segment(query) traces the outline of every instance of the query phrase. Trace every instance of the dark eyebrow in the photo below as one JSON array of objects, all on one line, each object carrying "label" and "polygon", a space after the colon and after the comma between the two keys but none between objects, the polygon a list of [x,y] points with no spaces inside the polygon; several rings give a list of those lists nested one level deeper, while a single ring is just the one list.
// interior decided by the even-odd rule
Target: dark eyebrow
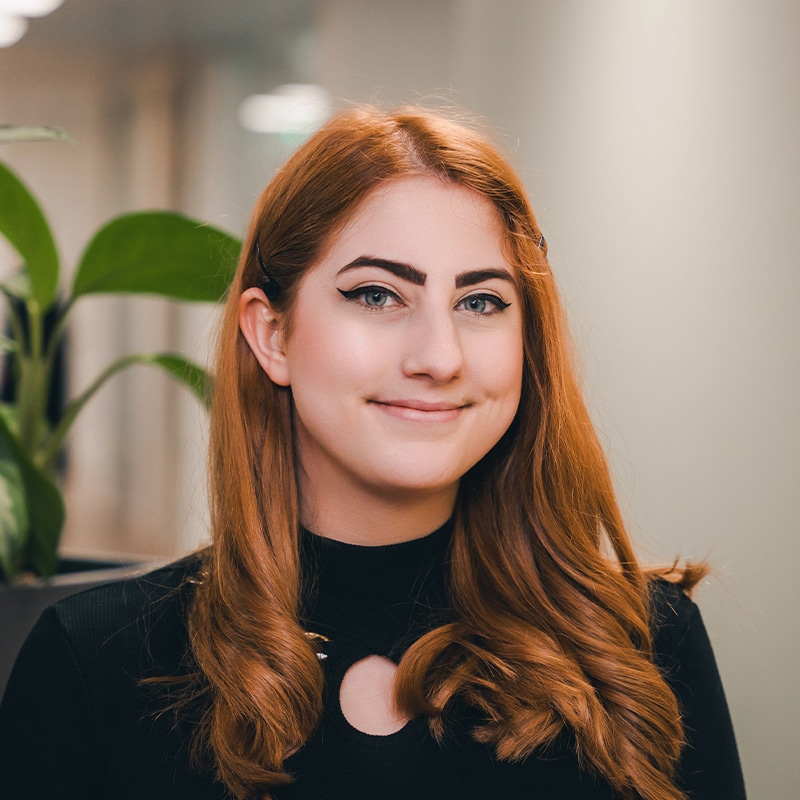
[{"label": "dark eyebrow", "polygon": [[463,272],[457,275],[455,281],[456,288],[464,288],[494,278],[505,280],[515,285],[515,280],[509,271],[501,268],[487,268]]},{"label": "dark eyebrow", "polygon": [[348,270],[359,267],[370,266],[385,270],[410,283],[420,286],[424,285],[427,277],[426,273],[409,264],[371,256],[365,255],[358,257],[341,268],[337,274],[341,274]]}]

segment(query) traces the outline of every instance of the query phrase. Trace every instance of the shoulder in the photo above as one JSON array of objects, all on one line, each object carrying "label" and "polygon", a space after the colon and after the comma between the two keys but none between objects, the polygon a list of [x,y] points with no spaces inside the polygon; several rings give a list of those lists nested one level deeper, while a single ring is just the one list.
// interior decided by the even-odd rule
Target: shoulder
[{"label": "shoulder", "polygon": [[95,615],[101,610],[106,612],[135,611],[144,610],[151,606],[161,604],[184,590],[185,586],[200,570],[200,555],[193,554],[180,560],[154,570],[122,580],[93,587],[67,597],[54,604],[53,608],[61,618],[67,620],[78,617],[88,611]]},{"label": "shoulder", "polygon": [[112,661],[124,664],[133,672],[140,675],[174,669],[184,658],[187,643],[186,619],[194,585],[192,579],[201,569],[200,556],[192,555],[174,563],[139,576],[89,589],[59,601],[45,612],[39,625],[56,628],[71,650],[75,659],[87,669],[99,668]]},{"label": "shoulder", "polygon": [[745,790],[731,719],[711,643],[698,607],[678,585],[657,578],[651,584],[650,605],[654,660],[674,694],[679,705],[686,742],[678,768],[680,786],[692,797],[714,798],[723,797],[727,800],[744,800]]},{"label": "shoulder", "polygon": [[702,714],[706,714],[710,705],[716,703],[722,715],[728,714],[715,657],[710,639],[698,607],[679,586],[660,579],[653,581],[651,589],[651,623],[653,642],[653,659],[676,696],[684,713],[691,717],[696,709],[703,706]]},{"label": "shoulder", "polygon": [[159,678],[179,678],[193,671],[186,620],[201,563],[199,557],[191,557],[141,576],[87,590],[52,605],[42,615],[20,651],[0,707],[0,760],[12,768],[10,775],[15,797],[167,797],[166,786],[177,786],[175,796],[188,797],[192,790],[180,788],[195,782],[189,766],[186,744],[191,736],[194,719],[188,711],[180,718],[167,712],[171,701]]},{"label": "shoulder", "polygon": [[701,640],[707,641],[705,629],[698,607],[681,586],[660,578],[651,580],[649,589],[650,609],[650,625],[653,642],[654,659],[660,668],[669,672],[680,658],[686,645],[699,635]]},{"label": "shoulder", "polygon": [[698,614],[698,607],[680,585],[668,581],[661,578],[656,578],[651,581],[649,586],[650,616],[651,633],[655,641],[667,646],[677,644],[689,629]]}]

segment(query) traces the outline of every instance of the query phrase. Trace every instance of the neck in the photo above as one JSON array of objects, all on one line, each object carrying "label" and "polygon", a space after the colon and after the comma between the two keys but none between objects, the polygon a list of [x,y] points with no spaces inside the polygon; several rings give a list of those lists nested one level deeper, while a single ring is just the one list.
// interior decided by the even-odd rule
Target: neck
[{"label": "neck", "polygon": [[388,545],[420,538],[441,527],[453,514],[458,486],[453,486],[441,491],[421,493],[399,493],[395,496],[382,492],[354,491],[352,486],[342,487],[340,491],[314,491],[308,479],[299,478],[298,483],[300,498],[300,518],[303,526],[324,537],[347,543],[369,546]]}]

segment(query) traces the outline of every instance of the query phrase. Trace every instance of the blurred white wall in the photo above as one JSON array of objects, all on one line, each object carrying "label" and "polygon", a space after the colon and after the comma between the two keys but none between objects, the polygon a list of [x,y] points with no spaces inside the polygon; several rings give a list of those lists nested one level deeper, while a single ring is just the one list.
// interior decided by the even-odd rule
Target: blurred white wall
[{"label": "blurred white wall", "polygon": [[[201,40],[155,53],[140,42],[95,53],[85,30],[79,53],[23,43],[0,55],[0,106],[7,121],[62,124],[81,142],[79,148],[48,144],[0,150],[31,181],[56,222],[62,248],[72,263],[86,234],[114,211],[144,205],[173,204],[240,234],[256,194],[282,157],[276,141],[240,131],[234,113],[242,96],[294,80],[315,80],[339,99],[394,103],[439,95],[490,118],[524,176],[546,236],[584,366],[586,388],[617,477],[621,500],[641,552],[652,560],[708,557],[717,572],[698,595],[718,656],[735,722],[751,798],[785,800],[800,797],[800,778],[793,759],[800,736],[800,700],[793,675],[800,652],[798,564],[800,540],[795,508],[800,476],[800,270],[796,243],[800,209],[800,6],[793,0],[603,0],[328,0],[303,3],[311,11],[303,25],[286,28],[284,60],[264,63],[246,46],[207,49]],[[71,444],[69,543],[171,554],[203,537],[202,414],[160,376],[132,375],[96,402]],[[72,334],[75,386],[114,350],[131,350],[142,336],[169,340],[197,357],[208,345],[211,312],[150,310],[146,335],[137,322],[144,303],[88,300]]]},{"label": "blurred white wall", "polygon": [[429,5],[343,0],[323,6],[325,64],[319,77],[335,95],[395,101],[444,92],[497,124],[524,175],[548,241],[584,365],[586,388],[617,477],[622,502],[641,552],[653,560],[707,557],[717,572],[697,595],[715,645],[737,730],[750,797],[780,800],[800,797],[800,779],[794,760],[800,735],[800,702],[795,679],[800,648],[800,585],[796,577],[800,540],[796,508],[800,478],[800,266],[796,241],[800,222],[800,6],[792,0],[698,0],[694,2],[465,0]]}]

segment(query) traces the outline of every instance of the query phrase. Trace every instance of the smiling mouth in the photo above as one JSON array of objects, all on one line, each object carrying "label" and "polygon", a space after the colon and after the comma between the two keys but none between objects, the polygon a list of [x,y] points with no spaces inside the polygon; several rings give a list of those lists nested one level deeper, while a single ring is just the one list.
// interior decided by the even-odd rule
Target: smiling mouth
[{"label": "smiling mouth", "polygon": [[460,404],[437,402],[430,402],[414,400],[391,400],[387,401],[371,400],[369,402],[391,416],[403,420],[419,422],[447,422],[455,420],[470,404]]}]

